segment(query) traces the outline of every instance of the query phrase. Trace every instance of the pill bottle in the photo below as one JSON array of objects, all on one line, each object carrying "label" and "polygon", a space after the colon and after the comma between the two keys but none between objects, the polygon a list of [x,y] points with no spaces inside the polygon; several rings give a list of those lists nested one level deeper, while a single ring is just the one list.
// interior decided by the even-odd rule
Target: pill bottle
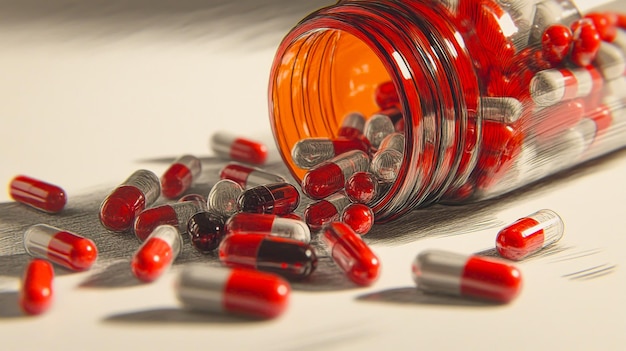
[{"label": "pill bottle", "polygon": [[[609,1],[529,0],[344,0],[306,16],[288,33],[278,48],[270,73],[269,92],[269,115],[276,143],[290,172],[300,182],[307,171],[296,166],[291,155],[292,147],[301,139],[319,137],[335,138],[344,117],[355,110],[369,117],[385,108],[376,101],[377,90],[384,84],[393,84],[405,139],[402,165],[395,179],[372,206],[378,223],[394,219],[412,209],[435,203],[459,204],[494,197],[623,147],[626,143],[626,88],[624,59],[626,48],[625,17],[593,9]],[[570,35],[546,37],[546,30],[558,24],[570,29]],[[589,17],[595,11],[602,16]]]}]

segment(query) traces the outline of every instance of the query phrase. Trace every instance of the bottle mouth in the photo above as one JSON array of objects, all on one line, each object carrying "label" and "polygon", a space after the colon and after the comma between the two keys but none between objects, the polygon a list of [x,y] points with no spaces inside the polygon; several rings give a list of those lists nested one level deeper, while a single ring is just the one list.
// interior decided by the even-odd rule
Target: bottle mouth
[{"label": "bottle mouth", "polygon": [[[390,25],[360,19],[350,24],[329,16],[312,16],[303,21],[286,36],[279,48],[271,72],[269,90],[269,115],[275,139],[284,161],[294,178],[300,183],[308,170],[297,167],[290,150],[302,139],[319,137],[336,138],[344,117],[353,112],[359,112],[367,119],[384,109],[376,101],[376,89],[383,83],[392,82],[398,95],[405,142],[402,163],[394,182],[388,183],[384,195],[369,206],[374,210],[378,224],[398,217],[415,206],[433,202],[443,195],[446,186],[455,178],[458,152],[456,142],[467,121],[465,105],[458,101],[441,101],[442,99],[453,100],[458,94],[459,86],[450,86],[448,81],[438,81],[436,76],[446,68],[439,62],[433,68],[423,53],[420,44],[402,30],[384,31]],[[426,52],[428,58],[437,58],[441,53]],[[430,43],[425,43],[426,50],[433,50]],[[434,50],[447,50],[443,44]]]}]

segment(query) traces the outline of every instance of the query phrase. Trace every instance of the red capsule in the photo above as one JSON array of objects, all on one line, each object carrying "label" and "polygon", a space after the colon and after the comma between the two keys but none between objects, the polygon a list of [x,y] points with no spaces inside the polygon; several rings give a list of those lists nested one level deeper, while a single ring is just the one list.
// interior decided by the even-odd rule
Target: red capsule
[{"label": "red capsule", "polygon": [[592,20],[588,18],[583,18],[573,22],[571,26],[573,34],[573,45],[571,55],[572,62],[581,67],[590,65],[595,58],[600,46],[601,41],[600,36]]},{"label": "red capsule", "polygon": [[496,248],[498,252],[502,257],[513,260],[520,260],[560,240],[564,231],[564,224],[560,216],[553,211],[544,209],[518,220],[502,229],[498,234],[496,238]]},{"label": "red capsule", "polygon": [[24,313],[32,315],[36,315],[41,314],[48,310],[52,302],[53,296],[53,287],[54,271],[52,265],[47,261],[40,259],[33,259],[26,268],[22,279],[22,283],[19,298],[19,304]]},{"label": "red capsule", "polygon": [[142,243],[158,226],[167,224],[176,227],[182,233],[186,232],[187,223],[192,216],[198,212],[202,211],[202,207],[198,206],[196,202],[190,201],[163,205],[147,209],[141,212],[135,219],[133,228],[136,236]]},{"label": "red capsule", "polygon": [[161,177],[161,187],[163,195],[167,198],[171,199],[176,198],[183,194],[192,184],[194,180],[201,174],[201,162],[197,157],[190,155],[183,155],[173,162]]},{"label": "red capsule", "polygon": [[275,275],[246,269],[233,269],[194,265],[184,267],[176,283],[176,295],[180,302],[188,309],[207,312],[228,313],[267,319],[276,317],[282,314],[287,308],[291,289],[289,283]]},{"label": "red capsule", "polygon": [[246,189],[261,185],[273,183],[284,183],[288,181],[280,175],[274,174],[263,170],[234,163],[230,163],[223,168],[220,172],[220,179],[228,179],[237,182],[242,188]]},{"label": "red capsule", "polygon": [[467,256],[439,250],[429,250],[421,253],[414,260],[412,267],[412,276],[419,289],[426,292],[447,294],[487,300],[504,303],[508,303],[518,295],[522,286],[522,279],[520,271],[515,267],[499,260],[476,256]]},{"label": "red capsule", "polygon": [[262,185],[246,190],[240,195],[238,200],[239,210],[243,212],[254,213],[262,213],[280,215],[291,213],[296,209],[300,201],[300,196],[298,190],[292,185],[288,183],[275,183],[273,184]]},{"label": "red capsule", "polygon": [[285,218],[269,214],[245,213],[239,213],[230,217],[226,223],[227,232],[231,234],[250,233],[258,233],[278,236],[301,241],[306,243],[310,242],[311,238],[309,227],[303,221],[296,219]]},{"label": "red capsule", "polygon": [[305,221],[310,228],[310,229],[315,231],[320,229],[327,223],[338,221],[340,220],[340,214],[343,209],[350,204],[350,199],[342,193],[336,193],[324,199],[307,206],[304,212],[304,217]]},{"label": "red capsule", "polygon": [[349,225],[356,233],[360,235],[364,235],[368,233],[372,227],[374,223],[374,214],[371,208],[363,204],[354,203],[347,206],[343,211],[341,215],[341,221]]},{"label": "red capsule", "polygon": [[14,200],[40,210],[50,213],[56,213],[61,211],[65,206],[67,199],[66,195],[63,189],[55,185],[23,175],[19,175],[12,179],[9,185],[9,194]]},{"label": "red capsule", "polygon": [[553,65],[557,65],[561,63],[569,53],[572,46],[573,36],[571,29],[563,24],[553,24],[546,29],[542,37],[542,48],[543,58],[550,62]]},{"label": "red capsule", "polygon": [[122,232],[131,228],[135,218],[139,213],[156,201],[160,194],[160,182],[158,177],[152,172],[148,170],[138,170],[132,174],[129,178],[104,199],[100,207],[99,218],[104,227],[112,231],[118,232]]},{"label": "red capsule", "polygon": [[226,234],[226,231],[223,217],[212,212],[206,211],[195,213],[190,219],[187,224],[187,230],[192,244],[195,249],[204,254],[212,252],[217,248]]},{"label": "red capsule", "polygon": [[182,249],[182,240],[179,232],[175,227],[168,225],[161,225],[155,229],[152,233],[134,254],[131,263],[131,269],[134,275],[140,280],[147,282],[153,281],[160,277],[171,265]]},{"label": "red capsule", "polygon": [[299,280],[308,277],[315,269],[317,265],[317,257],[312,246],[301,241],[263,234],[248,233],[239,235],[235,234],[227,235],[219,246],[219,256],[222,263],[228,266],[255,269],[281,275],[288,279]]},{"label": "red capsule", "polygon": [[24,232],[23,241],[26,252],[32,256],[47,259],[68,269],[79,271],[85,270],[90,268],[96,260],[98,255],[97,247],[93,241],[76,234],[43,224],[38,224],[30,227]]},{"label": "red capsule", "polygon": [[368,172],[356,172],[347,180],[345,187],[345,192],[349,199],[354,202],[357,203],[369,204],[375,200],[378,194],[378,182],[375,176]]},{"label": "red capsule", "polygon": [[260,142],[236,136],[229,133],[221,132],[213,135],[210,144],[211,149],[220,157],[225,159],[229,159],[250,164],[261,165],[266,162],[268,155],[268,151],[266,146]]},{"label": "red capsule", "polygon": [[584,16],[584,18],[591,19],[602,41],[611,42],[614,40],[617,35],[617,15],[610,13],[599,13],[589,13]]},{"label": "red capsule", "polygon": [[378,278],[380,270],[380,261],[365,242],[347,224],[340,222],[333,222],[325,227],[324,234],[322,239],[331,252],[331,257],[336,264],[342,269],[350,280],[359,285],[364,286],[368,286],[374,283]]},{"label": "red capsule", "polygon": [[387,109],[399,106],[400,102],[399,97],[394,84],[392,81],[388,81],[379,84],[375,90],[375,100],[377,105],[382,109]]},{"label": "red capsule", "polygon": [[307,172],[302,180],[302,189],[305,194],[313,199],[322,199],[342,189],[347,179],[356,172],[368,170],[369,164],[369,158],[367,154],[359,150],[355,150],[337,156],[330,160],[322,163]]}]

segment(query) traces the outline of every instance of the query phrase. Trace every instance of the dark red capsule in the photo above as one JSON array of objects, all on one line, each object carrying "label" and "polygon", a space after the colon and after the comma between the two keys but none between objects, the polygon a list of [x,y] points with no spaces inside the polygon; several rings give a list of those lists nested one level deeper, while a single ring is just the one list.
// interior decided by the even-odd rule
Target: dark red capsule
[{"label": "dark red capsule", "polygon": [[215,250],[219,245],[226,233],[224,221],[223,217],[212,212],[205,211],[194,214],[189,220],[187,224],[187,232],[190,238],[191,242],[195,249],[202,253],[209,253]]},{"label": "dark red capsule", "polygon": [[18,175],[9,183],[9,194],[14,200],[40,210],[50,213],[56,213],[61,211],[65,206],[67,199],[66,195],[63,189],[55,185],[23,175]]},{"label": "dark red capsule", "polygon": [[274,183],[272,184],[262,185],[246,190],[240,195],[238,200],[239,210],[243,212],[256,213],[262,213],[280,215],[291,213],[297,208],[300,200],[300,196],[298,190],[292,185],[288,183]]}]

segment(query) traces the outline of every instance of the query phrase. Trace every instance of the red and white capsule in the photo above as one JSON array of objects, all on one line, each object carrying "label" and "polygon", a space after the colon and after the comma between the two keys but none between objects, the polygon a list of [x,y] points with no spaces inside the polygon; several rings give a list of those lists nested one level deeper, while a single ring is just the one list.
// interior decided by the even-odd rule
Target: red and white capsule
[{"label": "red and white capsule", "polygon": [[181,233],[185,233],[189,219],[195,214],[203,210],[203,207],[196,202],[192,201],[187,201],[163,205],[147,209],[141,212],[135,219],[133,228],[136,236],[142,243],[158,226],[167,224],[178,228]]},{"label": "red and white capsule", "polygon": [[597,91],[603,87],[603,78],[601,73],[593,66],[589,66],[570,69],[565,68],[557,69],[550,69],[537,72],[533,77],[530,83],[530,94],[536,105],[544,107],[554,105],[560,102],[576,98],[589,96],[592,92]]},{"label": "red and white capsule", "polygon": [[295,219],[281,217],[269,214],[247,213],[237,213],[229,218],[226,224],[226,228],[227,232],[232,234],[249,233],[260,233],[284,237],[300,241],[307,243],[311,241],[311,236],[309,228],[303,221]]},{"label": "red and white capsule", "polygon": [[323,241],[327,247],[333,260],[353,283],[363,286],[368,286],[374,283],[378,279],[380,271],[380,260],[358,234],[354,232],[350,226],[342,222],[332,222],[324,228]]},{"label": "red and white capsule", "polygon": [[167,198],[172,199],[176,198],[183,194],[192,184],[194,180],[201,174],[201,162],[197,157],[190,155],[183,155],[174,161],[161,177],[161,187],[163,195]]},{"label": "red and white capsule", "polygon": [[360,150],[364,152],[368,152],[370,146],[358,139],[350,138],[339,138],[335,139],[323,138],[306,138],[299,141],[293,146],[291,154],[293,160],[296,165],[303,169],[310,169],[323,162],[331,159],[336,156],[352,150]]},{"label": "red and white capsule", "polygon": [[368,170],[370,161],[369,157],[365,152],[358,150],[354,150],[337,156],[328,161],[323,162],[307,172],[302,179],[302,189],[305,194],[313,199],[322,199],[344,188],[345,182],[354,173]]},{"label": "red and white capsule", "polygon": [[89,269],[96,261],[98,254],[97,247],[93,241],[85,237],[44,224],[38,224],[30,227],[24,232],[23,239],[24,247],[27,253],[32,256],[49,260],[65,268],[76,271],[81,271]]},{"label": "red and white capsule", "polygon": [[225,159],[229,159],[250,164],[261,165],[266,162],[268,155],[268,150],[265,144],[261,142],[241,137],[225,132],[218,132],[213,135],[210,143],[210,147],[218,157]]},{"label": "red and white capsule", "polygon": [[220,172],[220,179],[229,179],[238,183],[242,188],[247,189],[261,185],[273,183],[282,183],[287,181],[283,176],[265,171],[261,169],[234,163],[230,163],[223,168]]},{"label": "red and white capsule", "polygon": [[437,293],[467,297],[505,303],[512,301],[520,292],[522,285],[522,276],[520,271],[515,267],[499,260],[485,257],[473,256],[438,250],[428,250],[418,254],[412,265],[412,276],[419,290],[430,293]]},{"label": "red and white capsule", "polygon": [[137,215],[146,208],[153,204],[158,198],[161,191],[159,178],[152,172],[148,170],[137,170],[111,193],[105,198],[100,207],[99,215],[100,221],[104,227],[112,231],[118,232],[122,232],[131,228]]},{"label": "red and white capsule", "polygon": [[373,157],[370,166],[371,171],[382,183],[390,183],[396,180],[401,169],[404,155],[404,147],[405,141],[404,134],[395,132],[386,136],[381,143],[379,148]]},{"label": "red and white capsule", "polygon": [[350,204],[350,200],[344,193],[335,193],[324,199],[307,206],[304,211],[304,219],[311,230],[320,230],[325,224],[336,221],[339,221],[341,212],[344,208]]},{"label": "red and white capsule", "polygon": [[364,134],[367,139],[371,145],[373,150],[379,149],[378,148],[383,139],[389,134],[395,132],[395,127],[393,122],[389,116],[382,113],[378,113],[371,116],[366,122],[364,130]]},{"label": "red and white capsule", "polygon": [[564,231],[564,224],[560,216],[552,210],[543,209],[520,219],[500,230],[496,238],[496,248],[498,252],[502,257],[513,260],[520,260],[540,250],[557,242],[562,238]]},{"label": "red and white capsule", "polygon": [[228,179],[222,179],[215,184],[210,191],[207,197],[207,206],[208,210],[227,218],[239,211],[238,202],[238,198],[243,192],[243,188],[237,183]]},{"label": "red and white capsule", "polygon": [[182,239],[178,230],[174,227],[170,225],[161,225],[155,229],[134,254],[131,263],[131,269],[134,275],[140,280],[146,282],[150,282],[155,280],[160,277],[163,273],[169,269],[173,262],[182,250]]},{"label": "red and white capsule", "polygon": [[266,319],[275,318],[282,314],[287,308],[291,289],[289,283],[276,275],[246,269],[234,268],[235,269],[195,265],[190,265],[185,267],[178,277],[175,287],[177,297],[184,307],[188,309],[205,312],[233,314]]},{"label": "red and white capsule", "polygon": [[19,305],[23,312],[30,315],[36,315],[41,314],[48,310],[52,303],[53,297],[53,287],[54,271],[52,266],[48,261],[41,259],[34,259],[27,265],[22,278],[22,282],[19,295]]},{"label": "red and white capsule", "polygon": [[342,123],[340,127],[337,132],[337,135],[340,137],[356,139],[362,138],[365,124],[365,119],[364,115],[358,112],[352,112],[344,116]]},{"label": "red and white capsule", "polygon": [[23,175],[19,175],[12,179],[9,185],[9,194],[14,200],[45,212],[52,213],[57,213],[61,211],[66,204],[67,198],[65,191],[61,188],[55,185],[30,177]]}]

